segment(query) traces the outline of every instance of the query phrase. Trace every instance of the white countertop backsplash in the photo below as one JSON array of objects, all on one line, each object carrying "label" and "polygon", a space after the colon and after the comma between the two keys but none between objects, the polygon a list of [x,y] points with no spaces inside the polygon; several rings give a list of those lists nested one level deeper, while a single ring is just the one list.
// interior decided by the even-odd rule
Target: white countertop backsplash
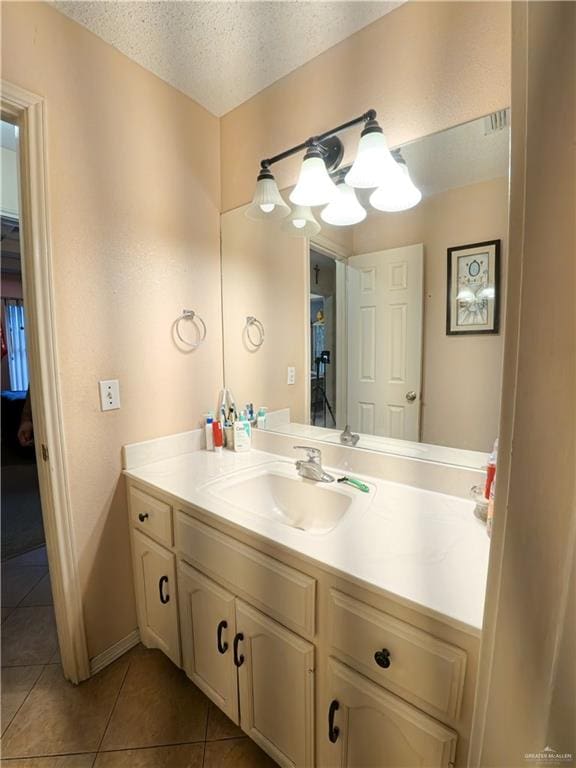
[{"label": "white countertop backsplash", "polygon": [[[369,503],[351,511],[335,529],[322,535],[312,534],[275,523],[268,519],[243,511],[216,497],[203,487],[209,481],[239,470],[281,460],[279,453],[253,450],[248,453],[235,453],[226,450],[220,455],[200,449],[201,430],[124,447],[123,454],[125,474],[181,501],[274,542],[315,561],[319,565],[353,577],[476,630],[482,628],[489,550],[489,542],[484,525],[473,516],[474,503],[470,500],[429,489],[353,472],[376,489]],[[332,468],[332,474],[342,474],[342,468]],[[286,461],[293,462],[294,456],[283,456]]]}]

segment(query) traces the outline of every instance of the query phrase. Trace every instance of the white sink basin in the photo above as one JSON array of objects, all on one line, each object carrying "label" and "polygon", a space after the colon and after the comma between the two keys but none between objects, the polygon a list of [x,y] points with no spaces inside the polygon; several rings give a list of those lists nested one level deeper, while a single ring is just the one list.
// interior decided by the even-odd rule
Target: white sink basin
[{"label": "white sink basin", "polygon": [[324,534],[334,529],[351,509],[353,505],[361,502],[359,496],[367,497],[371,495],[333,483],[321,483],[301,478],[292,463],[277,462],[238,472],[207,484],[204,488],[207,492],[237,508],[287,526],[314,534]]}]

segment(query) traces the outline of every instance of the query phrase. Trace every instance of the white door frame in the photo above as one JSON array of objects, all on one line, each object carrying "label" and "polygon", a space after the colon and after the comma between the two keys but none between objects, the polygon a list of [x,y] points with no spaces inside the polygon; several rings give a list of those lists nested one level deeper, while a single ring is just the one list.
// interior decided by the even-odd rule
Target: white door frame
[{"label": "white door frame", "polygon": [[20,200],[21,222],[20,228],[24,301],[27,330],[35,441],[42,510],[62,667],[66,678],[75,683],[91,676],[83,615],[82,596],[74,538],[67,472],[59,380],[52,277],[52,256],[50,235],[46,141],[46,104],[43,98],[2,80],[1,85],[1,102],[2,116],[19,126]]},{"label": "white door frame", "polygon": [[[308,362],[310,359],[310,303],[309,299],[310,289],[309,281],[310,263],[310,252],[312,248],[319,253],[334,259],[336,268],[336,393],[335,414],[337,427],[346,423],[347,387],[347,349],[346,326],[346,260],[351,254],[339,245],[319,234],[310,238],[308,245],[308,271],[307,275],[308,283],[306,289],[307,298],[306,315],[308,332],[305,342]],[[307,409],[308,423],[310,418],[310,402]],[[310,387],[308,386],[308,397],[310,401]]]}]

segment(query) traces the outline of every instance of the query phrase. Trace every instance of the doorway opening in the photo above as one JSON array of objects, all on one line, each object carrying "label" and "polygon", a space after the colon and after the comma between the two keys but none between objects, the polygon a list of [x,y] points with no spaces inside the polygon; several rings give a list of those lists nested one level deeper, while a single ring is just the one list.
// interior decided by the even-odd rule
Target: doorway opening
[{"label": "doorway opening", "polygon": [[[7,137],[12,134],[12,148],[2,148],[2,173],[10,167],[17,186],[12,183],[12,207],[5,212],[10,222],[2,243],[3,250],[19,248],[22,300],[6,307],[14,335],[12,375],[7,361],[5,374],[12,388],[22,392],[25,385],[24,359],[27,363],[33,423],[27,434],[34,437],[34,456],[29,459],[36,466],[45,546],[32,547],[30,538],[18,564],[11,562],[10,567],[43,569],[44,582],[32,596],[35,585],[21,599],[54,603],[40,606],[24,605],[8,606],[5,599],[8,581],[4,579],[4,607],[15,610],[3,611],[3,665],[24,651],[23,636],[29,633],[28,648],[41,648],[38,663],[50,663],[59,658],[64,677],[75,683],[90,677],[90,662],[87,649],[78,558],[73,539],[73,523],[67,472],[54,318],[53,266],[50,231],[49,190],[46,151],[46,105],[43,98],[4,80],[1,84],[1,119],[6,125]],[[8,184],[2,178],[2,209],[6,205]],[[31,620],[27,613],[36,608],[38,616],[43,613],[44,622]],[[15,409],[16,437],[20,429],[22,418]],[[24,575],[12,576],[12,583],[20,583]],[[37,663],[28,656],[25,664]],[[34,544],[40,544],[38,534]]]},{"label": "doorway opening", "polygon": [[347,357],[346,320],[346,260],[348,255],[327,243],[315,239],[309,246],[309,285],[308,296],[309,332],[307,340],[310,373],[307,393],[309,405],[309,424],[315,426],[343,431],[346,421],[346,379]]},{"label": "doorway opening", "polygon": [[0,139],[2,163],[1,241],[1,373],[1,529],[3,666],[16,666],[26,663],[46,664],[58,658],[58,645],[45,540],[29,387],[28,337],[27,333],[22,264],[20,199],[19,192],[19,129],[14,123],[2,120]]}]

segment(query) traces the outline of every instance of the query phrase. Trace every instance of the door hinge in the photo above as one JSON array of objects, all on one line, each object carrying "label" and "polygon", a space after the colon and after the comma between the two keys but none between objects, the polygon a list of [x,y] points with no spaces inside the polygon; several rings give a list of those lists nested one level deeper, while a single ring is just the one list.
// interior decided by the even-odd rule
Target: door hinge
[{"label": "door hinge", "polygon": [[43,443],[41,446],[41,453],[43,461],[48,462],[49,460],[49,454],[47,446]]}]

